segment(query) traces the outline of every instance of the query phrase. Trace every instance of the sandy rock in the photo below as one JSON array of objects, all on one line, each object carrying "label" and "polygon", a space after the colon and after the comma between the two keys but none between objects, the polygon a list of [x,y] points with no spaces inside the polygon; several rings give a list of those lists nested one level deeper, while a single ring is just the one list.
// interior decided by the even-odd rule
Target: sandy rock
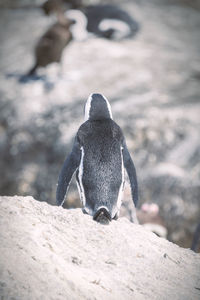
[{"label": "sandy rock", "polygon": [[[83,110],[85,102],[91,92],[102,92],[110,101],[114,119],[121,127],[127,140],[127,144],[136,166],[138,176],[140,196],[139,207],[145,202],[154,202],[158,204],[169,233],[168,239],[182,246],[189,247],[196,227],[199,221],[200,209],[200,141],[199,137],[200,127],[200,91],[199,87],[200,71],[199,55],[200,51],[200,11],[193,5],[200,0],[147,0],[133,1],[105,0],[100,2],[109,2],[121,4],[139,23],[141,29],[133,39],[117,42],[98,38],[94,38],[81,42],[74,41],[64,51],[62,59],[63,73],[60,78],[57,73],[57,66],[53,65],[39,71],[46,79],[23,83],[18,80],[33,64],[34,59],[33,50],[38,40],[54,21],[44,16],[41,9],[23,9],[25,4],[37,5],[43,1],[18,0],[12,1],[3,0],[4,8],[0,10],[0,34],[1,38],[0,85],[0,195],[31,195],[54,205],[56,186],[59,172],[65,158],[70,152],[74,136],[83,119]],[[79,197],[74,182],[69,192],[66,205],[80,205]],[[123,207],[127,216],[132,220],[132,203],[126,204],[124,198]],[[19,9],[9,9],[10,4],[16,5]],[[91,4],[97,0],[88,0]]]},{"label": "sandy rock", "polygon": [[181,299],[193,300],[200,298],[200,256],[187,249],[183,249],[176,245],[158,237],[154,234],[147,231],[142,226],[131,223],[126,218],[121,218],[117,221],[113,221],[109,226],[103,226],[93,221],[91,217],[83,214],[80,209],[70,210],[52,206],[44,202],[37,201],[31,197],[0,197],[0,233],[0,289],[1,299],[29,300],[44,299],[106,299]]}]

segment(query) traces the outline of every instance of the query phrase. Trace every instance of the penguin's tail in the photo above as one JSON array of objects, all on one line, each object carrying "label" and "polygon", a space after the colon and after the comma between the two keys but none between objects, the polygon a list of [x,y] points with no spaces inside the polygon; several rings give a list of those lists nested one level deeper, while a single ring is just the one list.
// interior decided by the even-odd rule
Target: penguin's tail
[{"label": "penguin's tail", "polygon": [[99,223],[103,224],[104,225],[108,225],[111,220],[112,219],[110,214],[108,210],[106,208],[102,207],[100,208],[99,208],[95,214],[94,213],[93,219]]}]

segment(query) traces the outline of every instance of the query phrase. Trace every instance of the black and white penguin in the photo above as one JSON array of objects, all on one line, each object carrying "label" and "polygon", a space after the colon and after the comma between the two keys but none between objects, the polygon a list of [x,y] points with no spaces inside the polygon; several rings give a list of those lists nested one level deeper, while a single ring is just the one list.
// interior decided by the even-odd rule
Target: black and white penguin
[{"label": "black and white penguin", "polygon": [[139,29],[139,25],[126,11],[115,5],[104,4],[100,5],[89,5],[82,9],[82,10],[85,15],[87,19],[87,30],[92,33],[96,34],[98,36],[110,39],[118,40],[126,38],[129,38],[133,36],[137,33]]},{"label": "black and white penguin", "polygon": [[[81,0],[71,1],[73,0],[49,0],[44,3],[42,7],[46,15],[65,13],[66,17],[71,17],[73,13],[74,20],[81,26],[77,26],[76,31],[76,35],[72,37],[76,39],[78,29],[82,32],[77,36],[82,35],[83,31],[87,31],[91,34],[108,39],[119,40],[132,37],[138,32],[139,28],[138,22],[133,19],[126,11],[115,5],[107,4],[101,4],[84,6]],[[78,12],[75,15],[75,9]],[[86,36],[91,38],[91,35]],[[73,12],[69,12],[70,9]]]},{"label": "black and white penguin", "polygon": [[137,205],[138,197],[138,192],[136,172],[134,165],[126,145],[125,139],[119,126],[113,121],[110,104],[106,98],[100,94],[92,94],[88,99],[85,106],[85,121],[80,127],[76,135],[73,147],[71,154],[67,157],[61,170],[59,177],[56,196],[57,205],[61,205],[64,203],[67,191],[72,177],[76,170],[76,178],[84,213],[91,215],[93,219],[101,223],[106,224],[113,219],[117,219],[119,215],[119,211],[121,206],[121,201],[124,184],[124,166],[128,174],[130,181],[132,196],[135,206]]}]

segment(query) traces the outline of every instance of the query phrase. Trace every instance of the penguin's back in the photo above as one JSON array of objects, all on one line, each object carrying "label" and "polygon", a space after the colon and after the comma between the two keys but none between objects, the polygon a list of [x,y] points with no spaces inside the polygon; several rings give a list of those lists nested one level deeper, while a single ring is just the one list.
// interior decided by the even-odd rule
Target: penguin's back
[{"label": "penguin's back", "polygon": [[83,187],[86,200],[86,204],[94,213],[100,206],[106,206],[112,215],[113,203],[116,203],[123,178],[122,152],[121,148],[123,137],[120,127],[111,119],[103,119],[101,120],[89,120],[82,124],[78,132],[78,139],[81,146],[82,153],[81,164],[81,170],[79,170],[79,179]]}]

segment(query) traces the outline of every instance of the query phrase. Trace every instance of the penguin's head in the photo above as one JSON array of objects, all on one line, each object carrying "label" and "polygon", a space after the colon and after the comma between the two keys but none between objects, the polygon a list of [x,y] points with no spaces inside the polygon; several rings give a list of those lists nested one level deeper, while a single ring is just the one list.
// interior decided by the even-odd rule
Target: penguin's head
[{"label": "penguin's head", "polygon": [[83,13],[79,10],[75,9],[70,9],[65,12],[65,16],[66,18],[74,21],[74,24],[70,29],[71,32],[74,40],[81,41],[87,40],[89,36],[89,34],[87,30],[87,19]]},{"label": "penguin's head", "polygon": [[93,217],[93,221],[94,219],[95,221],[104,225],[108,225],[111,221],[112,219],[110,214],[107,208],[105,207],[100,207],[94,215]]},{"label": "penguin's head", "polygon": [[108,119],[112,119],[112,116],[111,107],[108,101],[104,96],[100,94],[95,93],[90,95],[85,105],[85,121],[90,120],[97,120]]}]

